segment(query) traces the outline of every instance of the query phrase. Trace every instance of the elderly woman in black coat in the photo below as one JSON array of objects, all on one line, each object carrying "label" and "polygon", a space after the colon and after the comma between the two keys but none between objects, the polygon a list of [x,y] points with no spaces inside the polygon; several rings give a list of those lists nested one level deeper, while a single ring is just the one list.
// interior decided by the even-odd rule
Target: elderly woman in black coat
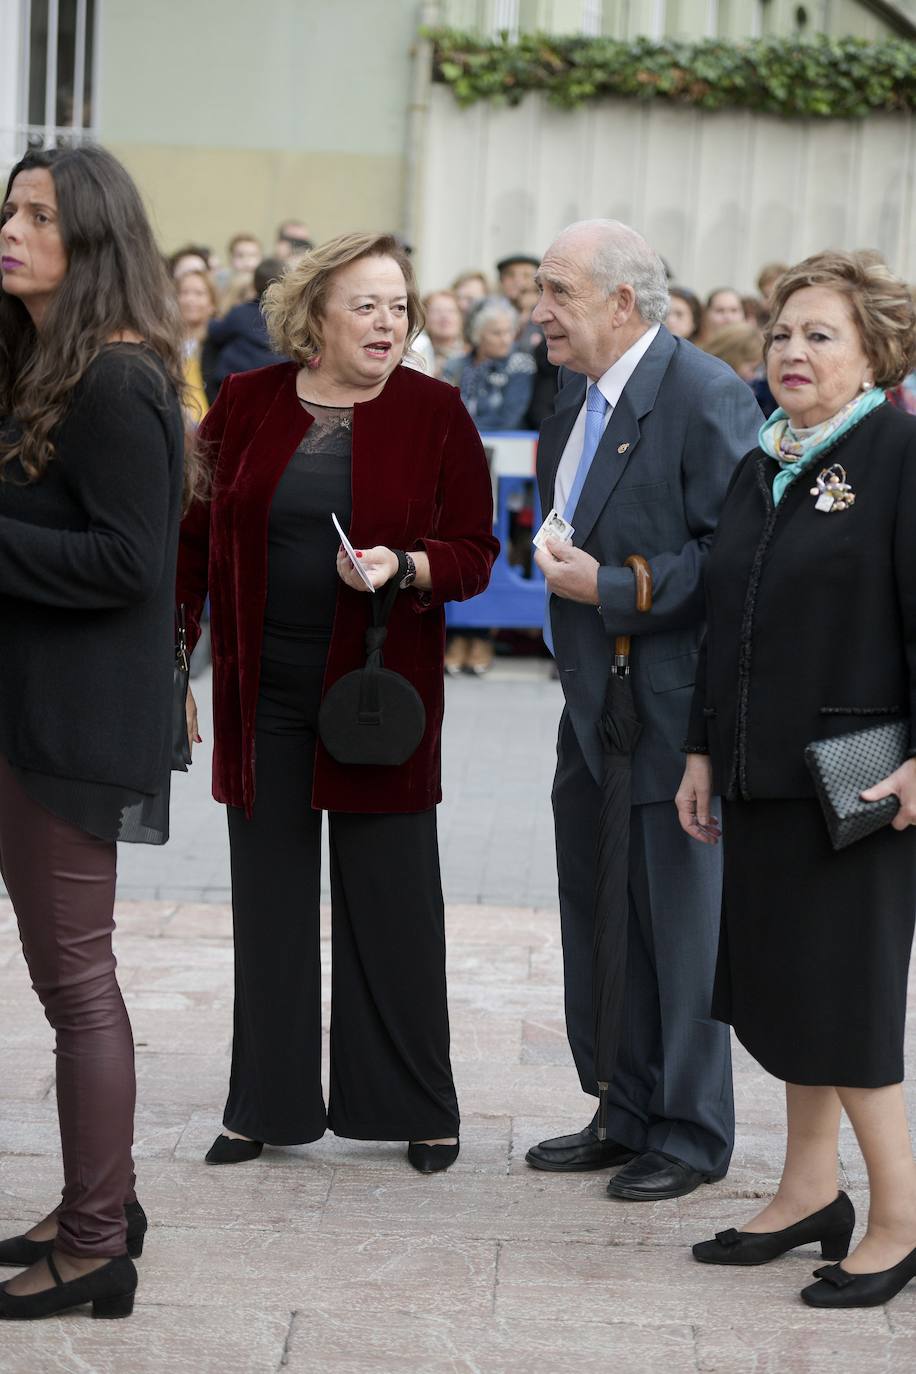
[{"label": "elderly woman in black coat", "polygon": [[[902,1089],[907,974],[916,912],[916,477],[916,421],[886,404],[885,392],[908,370],[916,348],[916,323],[909,293],[874,253],[821,253],[790,270],[778,284],[766,340],[769,384],[780,407],[761,427],[759,448],[747,455],[734,476],[707,566],[708,632],[695,695],[686,772],[677,800],[682,826],[700,842],[718,840],[710,796],[721,791],[725,858],[723,917],[713,1008],[768,1071],[786,1082],[788,1137],[784,1171],[775,1197],[749,1221],[693,1248],[698,1261],[756,1265],[818,1240],[831,1265],[801,1295],[813,1307],[869,1306],[885,1302],[916,1276],[916,1177]],[[869,801],[895,794],[900,805],[892,825],[834,853],[803,757],[805,744],[890,720],[909,718],[911,749],[902,765],[862,794]],[[843,1109],[851,1120],[868,1169],[870,1204],[867,1231],[847,1259],[855,1217],[851,1201],[837,1190],[837,1138]]]}]

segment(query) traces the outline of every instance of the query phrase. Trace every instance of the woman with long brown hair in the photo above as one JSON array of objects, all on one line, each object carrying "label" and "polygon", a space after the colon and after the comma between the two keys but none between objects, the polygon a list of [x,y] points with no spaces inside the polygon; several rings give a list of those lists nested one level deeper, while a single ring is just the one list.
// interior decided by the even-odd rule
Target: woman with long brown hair
[{"label": "woman with long brown hair", "polygon": [[0,1263],[26,1269],[0,1287],[0,1318],[35,1319],[91,1302],[95,1316],[122,1317],[131,1312],[146,1219],[136,1198],[131,1154],[135,1089],[132,1031],[117,983],[112,945],[117,840],[162,844],[167,837],[174,587],[183,466],[181,329],[175,299],[137,191],[123,167],[101,148],[30,152],[12,169],[0,213],[0,715],[0,870],[12,901],[32,982],[56,1035],[57,1087],[65,1183],[60,1205],[26,1234],[0,1243]]}]

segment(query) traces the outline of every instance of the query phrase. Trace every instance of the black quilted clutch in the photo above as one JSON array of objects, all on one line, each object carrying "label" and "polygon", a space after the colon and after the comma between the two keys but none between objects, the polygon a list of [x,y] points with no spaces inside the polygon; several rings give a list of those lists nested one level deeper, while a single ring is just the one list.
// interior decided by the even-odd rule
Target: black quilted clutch
[{"label": "black quilted clutch", "polygon": [[900,767],[908,756],[910,727],[908,720],[901,720],[810,743],[804,750],[805,762],[812,776],[816,792],[824,813],[833,849],[839,850],[889,824],[900,808],[895,795],[876,802],[864,802],[859,793],[875,785]]}]

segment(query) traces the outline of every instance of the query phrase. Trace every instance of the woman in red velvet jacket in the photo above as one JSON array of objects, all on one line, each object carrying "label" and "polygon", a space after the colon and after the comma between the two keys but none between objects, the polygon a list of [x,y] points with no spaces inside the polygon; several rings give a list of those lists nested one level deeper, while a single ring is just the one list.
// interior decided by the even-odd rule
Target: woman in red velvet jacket
[{"label": "woman in red velvet jacket", "polygon": [[[196,636],[200,611],[209,592],[214,676],[214,797],[228,806],[236,963],[233,1059],[224,1127],[206,1158],[212,1164],[257,1158],[264,1142],[286,1145],[317,1140],[328,1126],[341,1137],[409,1141],[408,1159],[424,1173],[447,1167],[458,1156],[458,1110],[449,1059],[443,908],[437,847],[445,601],[471,597],[485,588],[498,545],[492,534],[491,484],[480,440],[456,390],[400,364],[423,319],[410,261],[390,236],[349,234],[317,248],[269,290],[264,308],[274,346],[295,361],[228,378],[199,432],[213,472],[211,501],[192,510],[183,527],[177,591]],[[340,548],[331,512],[346,530],[374,587],[399,579],[385,650],[385,665],[410,679],[424,701],[427,728],[416,752],[402,766],[344,766],[328,755],[316,733],[319,704],[332,683],[364,662],[369,592]],[[329,811],[333,950],[330,1094],[327,1113],[322,1095],[319,903],[321,813]]]}]

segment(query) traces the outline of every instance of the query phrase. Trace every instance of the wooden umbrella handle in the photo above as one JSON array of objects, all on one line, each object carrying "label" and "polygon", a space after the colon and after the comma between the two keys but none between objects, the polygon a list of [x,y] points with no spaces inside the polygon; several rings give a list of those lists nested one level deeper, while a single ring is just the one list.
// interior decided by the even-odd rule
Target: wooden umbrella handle
[{"label": "wooden umbrella handle", "polygon": [[[633,571],[636,584],[636,609],[640,612],[649,612],[652,606],[652,574],[648,563],[643,556],[635,554],[625,560],[624,565]],[[631,647],[631,636],[623,635],[615,638],[615,660],[619,661],[628,659]]]}]

